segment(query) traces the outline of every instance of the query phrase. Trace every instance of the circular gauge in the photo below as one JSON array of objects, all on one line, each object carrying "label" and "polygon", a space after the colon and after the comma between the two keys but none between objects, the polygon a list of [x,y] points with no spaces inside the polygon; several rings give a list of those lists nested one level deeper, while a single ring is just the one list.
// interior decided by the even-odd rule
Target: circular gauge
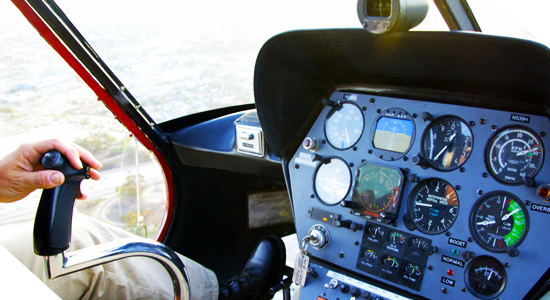
[{"label": "circular gauge", "polygon": [[314,190],[321,202],[327,205],[335,205],[342,201],[349,192],[351,185],[351,171],[347,164],[342,159],[334,157],[330,157],[324,159],[319,165],[315,173],[314,180]]},{"label": "circular gauge", "polygon": [[432,178],[421,181],[414,187],[410,194],[408,204],[408,209],[410,216],[418,230],[424,233],[433,235],[442,233],[450,228],[454,223],[457,217],[459,209],[459,201],[455,190],[450,183],[442,179]]},{"label": "circular gauge", "polygon": [[390,161],[394,161],[403,157],[411,148],[415,137],[415,127],[412,116],[402,109],[396,108],[392,108],[381,112],[374,122],[371,128],[370,134],[372,138],[371,143],[372,149],[375,155],[384,160]]},{"label": "circular gauge", "polygon": [[356,214],[366,216],[369,218],[388,219],[395,219],[397,216],[398,203],[403,180],[403,175],[399,169],[382,166],[370,163],[365,163],[358,168],[357,173],[357,179],[351,200],[358,204],[353,209]]},{"label": "circular gauge", "polygon": [[465,282],[468,289],[474,296],[483,299],[493,299],[500,295],[506,286],[507,281],[507,277],[505,269],[501,262],[494,258],[489,256],[477,256],[470,261],[465,270]]},{"label": "circular gauge", "polygon": [[488,193],[480,198],[472,208],[470,216],[470,230],[473,238],[481,247],[489,251],[496,252],[505,252],[509,250],[513,247],[519,246],[526,236],[529,228],[529,217],[527,209],[525,205],[519,198],[512,194],[504,191],[497,191]]},{"label": "circular gauge", "polygon": [[403,245],[405,240],[405,236],[402,234],[398,232],[391,232],[389,236],[388,237],[391,244],[395,246],[399,246]]},{"label": "circular gauge", "polygon": [[364,117],[360,108],[355,104],[348,102],[339,103],[329,112],[325,122],[325,134],[329,143],[334,147],[342,150],[350,148],[358,142],[363,132],[364,124]]},{"label": "circular gauge", "polygon": [[486,161],[487,167],[492,176],[502,183],[513,185],[518,185],[523,184],[525,177],[533,177],[538,173],[542,166],[544,159],[544,150],[542,142],[536,133],[526,127],[517,125],[513,126],[504,127],[491,138],[486,149]]},{"label": "circular gauge", "polygon": [[409,248],[418,249],[422,251],[428,251],[428,247],[431,246],[425,240],[420,238],[415,237],[410,239],[409,240],[408,246]]},{"label": "circular gauge", "polygon": [[425,131],[422,138],[421,146],[424,159],[435,169],[441,171],[451,171],[456,169],[463,165],[470,156],[473,146],[473,138],[471,129],[462,119],[452,116],[444,116],[433,121]]}]

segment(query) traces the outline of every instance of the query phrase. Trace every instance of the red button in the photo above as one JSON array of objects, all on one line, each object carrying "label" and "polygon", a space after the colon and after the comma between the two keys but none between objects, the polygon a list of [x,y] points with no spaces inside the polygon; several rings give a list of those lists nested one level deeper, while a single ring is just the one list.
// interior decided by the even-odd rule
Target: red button
[{"label": "red button", "polygon": [[449,276],[453,276],[454,275],[454,271],[452,269],[448,269],[447,272],[447,273]]},{"label": "red button", "polygon": [[326,300],[328,299],[318,296],[316,300]]}]

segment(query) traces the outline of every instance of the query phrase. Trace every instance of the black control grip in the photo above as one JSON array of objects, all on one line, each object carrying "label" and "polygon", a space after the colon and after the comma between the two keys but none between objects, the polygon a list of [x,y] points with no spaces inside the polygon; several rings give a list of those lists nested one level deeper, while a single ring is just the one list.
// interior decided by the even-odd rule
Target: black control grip
[{"label": "black control grip", "polygon": [[44,256],[51,256],[61,253],[69,247],[71,236],[72,215],[75,198],[81,196],[80,189],[80,184],[82,180],[89,178],[89,166],[83,163],[83,169],[78,170],[73,167],[65,156],[56,150],[50,150],[41,158],[41,164],[47,169],[56,170],[61,172],[65,175],[65,180],[63,184],[52,189],[44,189],[42,193],[35,220],[34,229],[34,250],[37,255]]}]

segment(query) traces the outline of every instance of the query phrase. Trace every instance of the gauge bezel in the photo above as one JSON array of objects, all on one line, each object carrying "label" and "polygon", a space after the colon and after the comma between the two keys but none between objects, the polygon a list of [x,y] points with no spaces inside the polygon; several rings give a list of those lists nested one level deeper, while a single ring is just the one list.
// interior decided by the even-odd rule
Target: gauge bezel
[{"label": "gauge bezel", "polygon": [[[435,177],[430,177],[419,182],[414,186],[409,194],[407,201],[407,208],[409,216],[411,219],[411,221],[417,229],[421,232],[425,234],[432,235],[437,235],[443,233],[451,228],[454,224],[458,218],[458,215],[460,211],[460,200],[458,196],[457,190],[447,181],[443,179]],[[414,221],[415,218],[413,214],[413,208],[412,201],[413,203],[413,198],[417,193],[420,188],[427,183],[434,180],[441,181],[448,184],[454,191],[456,195],[457,199],[457,211],[456,216],[453,221],[448,227],[441,231],[435,232],[427,230]]]},{"label": "gauge bezel", "polygon": [[[474,150],[475,138],[474,133],[468,123],[463,119],[455,115],[444,115],[436,118],[427,125],[422,135],[420,142],[421,153],[424,159],[429,165],[432,169],[442,172],[450,172],[460,168],[467,163],[472,154]],[[447,119],[454,119],[458,120],[466,125],[471,133],[472,138],[472,142],[470,154],[468,156],[462,164],[460,164],[453,168],[445,169],[441,168],[433,163],[426,154],[427,150],[424,145],[424,141],[430,130],[440,123]]]},{"label": "gauge bezel", "polygon": [[[470,210],[470,214],[468,220],[470,233],[477,245],[486,250],[495,253],[503,253],[507,252],[513,248],[518,248],[522,243],[525,239],[528,234],[530,227],[530,218],[527,206],[525,204],[520,198],[509,192],[500,190],[498,191],[493,191],[485,194],[478,198]],[[522,236],[514,245],[501,249],[495,249],[486,245],[478,234],[474,227],[475,213],[483,202],[489,198],[496,195],[504,195],[509,197],[515,200],[524,212],[526,225],[525,226],[525,230]]]},{"label": "gauge bezel", "polygon": [[[482,255],[473,258],[468,264],[465,269],[464,274],[464,279],[466,286],[471,293],[475,296],[481,299],[494,299],[499,296],[503,292],[507,285],[507,275],[506,270],[502,263],[497,259],[491,256],[487,255]],[[471,269],[479,260],[484,259],[488,259],[486,258],[493,260],[498,263],[501,267],[502,274],[503,278],[503,282],[501,287],[498,292],[491,295],[482,295],[476,292],[474,288],[470,282],[469,273]]]},{"label": "gauge bezel", "polygon": [[[381,112],[375,119],[371,126],[370,133],[370,145],[372,149],[374,154],[379,158],[386,161],[394,161],[400,159],[406,155],[410,150],[414,144],[416,136],[416,125],[412,117],[406,110],[399,108],[390,108]],[[408,149],[402,153],[388,150],[381,149],[374,146],[374,137],[376,130],[376,126],[378,122],[382,117],[392,118],[399,120],[406,120],[411,122],[413,130],[411,136],[411,138]]]},{"label": "gauge bezel", "polygon": [[496,140],[504,131],[512,129],[518,129],[526,131],[533,135],[537,140],[541,146],[542,151],[541,156],[541,163],[532,177],[535,177],[540,171],[544,163],[545,149],[542,139],[537,132],[530,128],[526,126],[517,124],[512,124],[510,125],[504,126],[497,130],[489,139],[485,147],[484,152],[484,156],[485,166],[487,170],[496,181],[505,185],[512,186],[518,186],[524,184],[525,178],[520,182],[515,183],[502,180],[503,179],[498,178],[490,164],[491,149],[493,148],[493,145]]},{"label": "gauge bezel", "polygon": [[384,212],[388,216],[384,217],[375,217],[369,214],[363,214],[359,212],[354,207],[352,210],[355,215],[364,217],[369,220],[394,220],[398,218],[401,205],[401,201],[403,197],[405,185],[405,178],[401,169],[401,168],[395,166],[382,164],[381,163],[366,161],[358,166],[354,175],[355,176],[352,180],[351,197],[351,201],[356,202],[359,206],[362,203],[352,200],[356,192],[356,188],[358,184],[358,178],[357,173],[363,166],[368,165],[372,165],[377,167],[391,169],[398,172],[400,179],[398,193],[396,200],[396,207],[392,210],[389,205],[383,210],[380,213]]},{"label": "gauge bezel", "polygon": [[[319,202],[324,205],[329,206],[333,206],[337,205],[349,195],[353,184],[352,184],[354,179],[353,179],[350,166],[349,165],[343,158],[336,156],[330,156],[325,158],[319,163],[314,172],[312,181],[313,183],[313,190],[316,197]],[[336,202],[332,204],[330,204],[322,200],[318,193],[316,188],[316,184],[317,174],[322,165],[329,163],[334,159],[337,159],[342,161],[347,167],[348,171],[350,175],[350,180],[347,192],[346,193],[341,199]]]},{"label": "gauge bezel", "polygon": [[[361,139],[364,133],[365,129],[366,122],[365,121],[365,117],[363,111],[359,105],[354,102],[350,101],[338,101],[336,105],[328,112],[324,120],[323,127],[323,129],[326,140],[331,147],[337,150],[342,151],[347,150],[355,146]],[[332,144],[327,134],[327,123],[328,119],[332,117],[332,116],[337,110],[339,104],[343,107],[344,104],[350,104],[355,106],[359,111],[363,119],[363,125],[361,131],[361,133],[358,138],[353,144],[348,147],[344,148],[340,148]]]}]

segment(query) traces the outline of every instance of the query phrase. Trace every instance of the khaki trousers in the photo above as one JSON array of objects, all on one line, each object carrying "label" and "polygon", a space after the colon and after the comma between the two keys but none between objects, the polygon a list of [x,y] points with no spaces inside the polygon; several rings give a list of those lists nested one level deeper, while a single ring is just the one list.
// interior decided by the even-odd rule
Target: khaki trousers
[{"label": "khaki trousers", "polygon": [[[50,280],[46,278],[43,258],[34,254],[32,238],[34,222],[29,222],[0,236],[0,243],[34,274],[62,299],[173,299],[173,288],[171,280],[166,270],[157,262],[152,259],[143,257],[134,257],[120,260]],[[84,248],[122,238],[135,237],[134,235],[115,227],[75,212],[73,217],[72,238],[71,245],[67,252]],[[218,300],[218,282],[214,272],[191,260],[178,254],[186,268],[189,278],[189,285],[192,299],[205,299]]]}]

